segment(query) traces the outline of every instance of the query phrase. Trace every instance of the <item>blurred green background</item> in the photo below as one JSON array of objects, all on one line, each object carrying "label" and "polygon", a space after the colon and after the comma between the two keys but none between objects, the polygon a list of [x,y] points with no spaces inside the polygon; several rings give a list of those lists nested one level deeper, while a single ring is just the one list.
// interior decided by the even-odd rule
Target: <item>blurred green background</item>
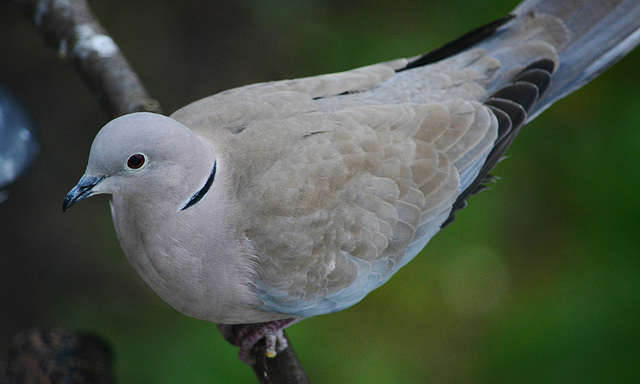
[{"label": "blurred green background", "polygon": [[[362,302],[344,312],[308,319],[287,331],[311,379],[317,383],[609,383],[640,382],[640,122],[640,51],[635,52],[601,77],[546,112],[525,129],[494,173],[502,178],[490,191],[474,197],[455,223],[433,239],[422,254]],[[157,298],[127,264],[115,236],[106,197],[89,199],[63,215],[62,199],[83,173],[93,136],[107,120],[75,72],[49,49],[23,16],[5,1],[0,3],[0,82],[14,92],[32,112],[41,130],[42,153],[35,167],[11,189],[9,199],[0,205],[0,356],[6,351],[12,335],[31,326],[58,325],[73,329],[91,330],[109,340],[115,351],[119,383],[255,383],[254,374],[236,358],[237,350],[226,343],[213,324],[184,317]],[[167,113],[199,98],[233,87],[255,82],[328,73],[428,51],[473,28],[507,14],[517,1],[477,0],[355,0],[219,1],[93,0],[91,6]]]}]

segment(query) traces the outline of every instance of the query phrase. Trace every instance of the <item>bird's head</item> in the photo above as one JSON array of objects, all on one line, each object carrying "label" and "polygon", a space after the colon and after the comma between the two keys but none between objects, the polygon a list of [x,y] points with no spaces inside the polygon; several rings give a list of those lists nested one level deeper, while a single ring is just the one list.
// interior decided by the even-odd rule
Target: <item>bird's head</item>
[{"label": "bird's head", "polygon": [[150,113],[133,113],[116,118],[103,127],[97,135],[92,145],[86,170],[79,182],[67,195],[63,204],[63,210],[92,195],[103,194],[119,195],[131,200],[140,199],[150,196],[161,197],[166,194],[170,201],[175,200],[177,206],[183,201],[185,206],[194,193],[189,186],[196,184],[208,176],[215,165],[215,160],[210,146],[204,142],[178,121],[162,115]]}]

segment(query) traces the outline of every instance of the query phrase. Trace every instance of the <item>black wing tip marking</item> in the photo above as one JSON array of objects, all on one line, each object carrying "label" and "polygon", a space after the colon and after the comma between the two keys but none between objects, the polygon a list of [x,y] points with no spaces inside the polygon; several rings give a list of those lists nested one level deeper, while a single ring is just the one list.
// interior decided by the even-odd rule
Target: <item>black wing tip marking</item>
[{"label": "black wing tip marking", "polygon": [[488,98],[485,103],[493,112],[498,121],[498,136],[492,149],[478,175],[467,189],[460,194],[452,207],[451,212],[447,220],[441,225],[441,229],[453,222],[457,211],[466,207],[468,198],[488,188],[486,184],[496,180],[489,173],[502,158],[504,154],[521,129],[526,123],[527,117],[550,84],[552,75],[555,69],[555,61],[548,59],[542,59],[532,63],[517,75],[512,82],[501,88]]},{"label": "black wing tip marking", "polygon": [[504,17],[477,28],[450,42],[438,48],[419,57],[402,68],[395,72],[399,72],[423,66],[434,63],[452,56],[471,47],[495,33],[500,27],[515,17],[515,15],[511,14]]}]

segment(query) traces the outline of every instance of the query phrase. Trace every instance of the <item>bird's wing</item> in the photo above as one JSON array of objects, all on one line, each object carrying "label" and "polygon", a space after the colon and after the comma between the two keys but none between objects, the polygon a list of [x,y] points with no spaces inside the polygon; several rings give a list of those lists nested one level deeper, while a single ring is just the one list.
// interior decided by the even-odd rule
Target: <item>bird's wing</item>
[{"label": "bird's wing", "polygon": [[372,289],[386,281],[394,272],[420,251],[450,214],[453,205],[463,188],[474,176],[468,171],[489,154],[498,133],[498,121],[488,107],[478,102],[456,99],[441,103],[359,106],[332,113],[316,112],[262,123],[258,130],[250,126],[239,134],[252,156],[234,157],[234,165],[251,171],[238,173],[237,195],[246,209],[249,224],[246,232],[260,258],[257,286],[260,295],[270,309],[304,316],[342,309],[358,301]]}]

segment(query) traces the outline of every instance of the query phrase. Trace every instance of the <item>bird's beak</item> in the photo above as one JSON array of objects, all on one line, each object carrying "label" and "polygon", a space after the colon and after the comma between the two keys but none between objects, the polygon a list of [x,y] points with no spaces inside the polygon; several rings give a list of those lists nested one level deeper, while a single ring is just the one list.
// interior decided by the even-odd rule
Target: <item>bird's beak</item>
[{"label": "bird's beak", "polygon": [[93,188],[105,179],[105,176],[89,176],[85,174],[80,180],[76,186],[68,193],[63,203],[63,211],[77,203],[85,198],[90,196],[94,192]]}]

